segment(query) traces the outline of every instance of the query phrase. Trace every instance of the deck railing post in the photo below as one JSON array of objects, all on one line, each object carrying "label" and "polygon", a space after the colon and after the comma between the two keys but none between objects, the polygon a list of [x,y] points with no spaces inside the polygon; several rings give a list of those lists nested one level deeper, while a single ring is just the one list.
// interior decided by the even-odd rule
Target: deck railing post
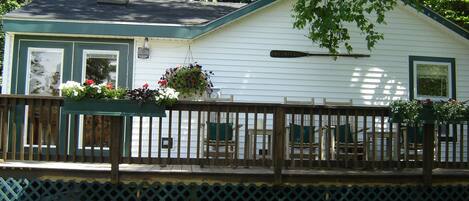
[{"label": "deck railing post", "polygon": [[423,154],[423,180],[425,185],[431,185],[432,183],[432,174],[434,158],[434,132],[435,126],[433,123],[425,122],[423,128],[424,126],[424,133]]},{"label": "deck railing post", "polygon": [[274,126],[273,149],[273,157],[274,175],[275,179],[274,181],[276,185],[278,185],[282,183],[282,169],[284,165],[285,149],[285,108],[281,107],[277,107],[274,112]]},{"label": "deck railing post", "polygon": [[123,118],[122,116],[112,116],[111,119],[111,126],[110,147],[110,151],[111,173],[111,183],[115,184],[119,183],[119,165],[122,151],[121,150],[121,141],[123,129],[122,130]]}]

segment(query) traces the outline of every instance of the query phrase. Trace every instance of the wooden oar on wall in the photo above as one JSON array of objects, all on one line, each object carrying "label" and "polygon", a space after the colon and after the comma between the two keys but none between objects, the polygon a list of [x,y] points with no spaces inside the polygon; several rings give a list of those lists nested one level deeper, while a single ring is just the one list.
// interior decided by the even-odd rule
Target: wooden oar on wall
[{"label": "wooden oar on wall", "polygon": [[276,58],[293,58],[311,56],[322,56],[341,57],[352,57],[356,58],[363,57],[370,57],[370,55],[366,54],[340,54],[320,53],[311,53],[298,51],[282,50],[273,50],[270,52],[270,56]]}]

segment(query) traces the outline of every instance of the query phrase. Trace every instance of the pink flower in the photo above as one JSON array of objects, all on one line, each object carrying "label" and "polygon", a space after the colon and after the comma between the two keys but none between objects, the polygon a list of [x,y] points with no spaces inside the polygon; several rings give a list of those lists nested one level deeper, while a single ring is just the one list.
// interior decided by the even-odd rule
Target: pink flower
[{"label": "pink flower", "polygon": [[106,84],[107,89],[112,89],[113,88],[113,84],[111,83],[107,83],[107,86]]},{"label": "pink flower", "polygon": [[167,80],[163,79],[161,80],[159,80],[158,83],[160,86],[165,87],[167,86]]},{"label": "pink flower", "polygon": [[85,83],[86,85],[90,85],[94,84],[94,81],[90,79],[86,80]]},{"label": "pink flower", "polygon": [[146,82],[143,86],[144,89],[147,89],[149,86],[148,82],[147,84]]}]

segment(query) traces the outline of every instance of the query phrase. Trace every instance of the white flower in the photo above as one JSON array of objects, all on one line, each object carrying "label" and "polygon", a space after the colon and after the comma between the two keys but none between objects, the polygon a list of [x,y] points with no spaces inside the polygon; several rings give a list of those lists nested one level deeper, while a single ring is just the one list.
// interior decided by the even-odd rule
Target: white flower
[{"label": "white flower", "polygon": [[78,91],[74,90],[73,92],[73,96],[78,96]]}]

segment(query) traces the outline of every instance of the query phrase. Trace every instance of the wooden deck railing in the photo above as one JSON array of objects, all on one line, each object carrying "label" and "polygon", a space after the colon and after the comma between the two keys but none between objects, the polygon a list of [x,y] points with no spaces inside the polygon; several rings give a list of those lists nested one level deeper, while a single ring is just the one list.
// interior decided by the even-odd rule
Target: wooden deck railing
[{"label": "wooden deck railing", "polygon": [[69,162],[104,163],[127,163],[173,165],[182,164],[188,165],[240,167],[264,167],[273,169],[279,181],[282,169],[327,169],[338,168],[367,170],[386,169],[423,168],[427,175],[435,168],[469,168],[469,129],[468,124],[436,125],[414,128],[389,122],[389,107],[371,107],[273,104],[217,102],[181,102],[166,109],[167,117],[131,117],[121,118],[86,115],[66,115],[61,112],[63,98],[10,95],[1,95],[0,99],[1,137],[1,157],[5,160],[63,161]]}]

